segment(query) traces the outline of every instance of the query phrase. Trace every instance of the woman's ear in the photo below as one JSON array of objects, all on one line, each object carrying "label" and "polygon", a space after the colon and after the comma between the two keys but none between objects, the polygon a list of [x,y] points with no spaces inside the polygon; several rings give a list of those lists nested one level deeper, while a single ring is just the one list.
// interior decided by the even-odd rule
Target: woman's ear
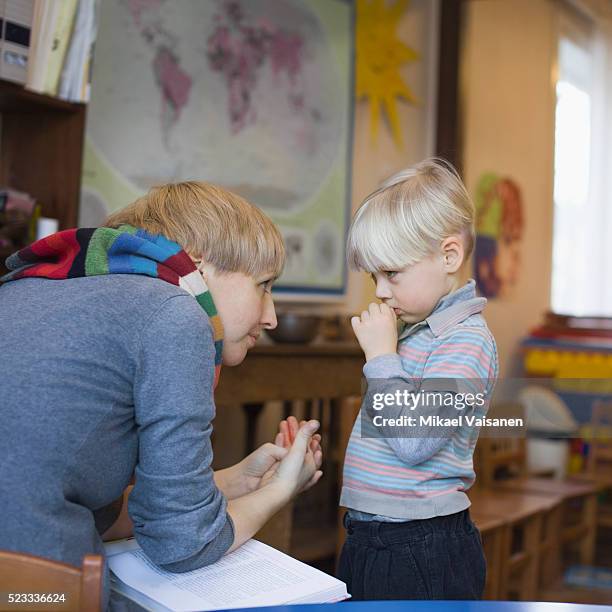
[{"label": "woman's ear", "polygon": [[205,282],[208,282],[209,272],[211,266],[201,259],[197,259],[192,256],[190,256],[197,270],[202,276]]},{"label": "woman's ear", "polygon": [[212,266],[203,261],[201,261],[198,267],[198,269],[202,276],[206,284],[207,283],[208,284],[211,274],[212,270]]},{"label": "woman's ear", "polygon": [[446,272],[450,274],[457,272],[462,266],[464,259],[464,249],[462,240],[457,236],[450,236],[443,241],[441,245],[441,249],[443,260],[443,265]]}]

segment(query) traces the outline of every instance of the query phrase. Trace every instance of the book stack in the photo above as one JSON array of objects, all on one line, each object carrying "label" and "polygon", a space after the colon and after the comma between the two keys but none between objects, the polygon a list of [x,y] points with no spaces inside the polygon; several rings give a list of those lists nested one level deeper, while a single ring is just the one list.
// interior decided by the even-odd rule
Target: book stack
[{"label": "book stack", "polygon": [[96,16],[97,0],[34,0],[32,20],[32,28],[26,84],[28,89],[74,102],[87,102],[89,97],[91,65],[96,34]]},{"label": "book stack", "polygon": [[[29,194],[12,189],[0,187],[0,265],[3,258],[25,246],[35,238],[37,223],[40,217],[40,205]],[[0,275],[4,271],[0,269]]]},{"label": "book stack", "polygon": [[29,216],[33,213],[36,202],[34,198],[27,193],[15,190],[15,189],[0,187],[0,212],[17,211]]}]

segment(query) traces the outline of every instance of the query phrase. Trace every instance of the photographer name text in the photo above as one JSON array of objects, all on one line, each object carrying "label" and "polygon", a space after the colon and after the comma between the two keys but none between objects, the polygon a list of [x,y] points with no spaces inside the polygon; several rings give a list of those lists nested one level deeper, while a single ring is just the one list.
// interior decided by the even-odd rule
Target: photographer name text
[{"label": "photographer name text", "polygon": [[461,427],[465,425],[469,427],[523,427],[524,423],[522,418],[494,418],[480,417],[473,415],[460,415],[450,418],[446,418],[435,415],[408,416],[404,415],[398,417],[390,418],[377,414],[372,419],[374,426],[379,427]]}]

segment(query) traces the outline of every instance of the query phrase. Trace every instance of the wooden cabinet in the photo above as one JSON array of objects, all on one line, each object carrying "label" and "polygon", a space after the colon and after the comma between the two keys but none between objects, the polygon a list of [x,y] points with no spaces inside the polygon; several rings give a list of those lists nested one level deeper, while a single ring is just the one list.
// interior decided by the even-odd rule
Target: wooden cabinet
[{"label": "wooden cabinet", "polygon": [[[86,108],[85,104],[76,104],[28,91],[18,84],[0,80],[0,186],[12,188],[29,193],[42,205],[42,216],[58,219],[60,230],[77,226]],[[4,260],[14,249],[0,250],[0,275],[5,272]]]},{"label": "wooden cabinet", "polygon": [[77,226],[86,108],[84,104],[76,104],[28,91],[19,85],[0,80],[0,111],[1,115],[0,156],[0,185],[27,192],[41,202],[43,216],[57,218],[61,229]]}]

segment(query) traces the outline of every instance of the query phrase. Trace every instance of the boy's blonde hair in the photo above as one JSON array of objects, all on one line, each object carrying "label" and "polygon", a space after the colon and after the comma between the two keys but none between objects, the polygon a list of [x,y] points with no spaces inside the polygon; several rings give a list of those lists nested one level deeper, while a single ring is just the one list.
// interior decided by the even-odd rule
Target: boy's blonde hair
[{"label": "boy's blonde hair", "polygon": [[104,226],[115,228],[127,224],[143,229],[153,234],[161,234],[177,243],[190,255],[212,264],[221,272],[240,272],[255,277],[270,273],[276,277],[280,275],[285,261],[285,248],[280,232],[268,217],[259,209],[242,198],[222,188],[206,182],[188,181],[152,187],[148,193],[123,209],[110,215]]},{"label": "boy's blonde hair", "polygon": [[474,245],[474,225],[475,211],[473,203],[462,181],[453,167],[443,160],[429,159],[399,172],[388,179],[375,191],[366,198],[354,216],[349,232],[347,250],[348,263],[353,269],[374,272],[384,270],[398,270],[418,262],[432,254],[445,238],[456,235],[463,238],[464,260],[468,259]]}]

